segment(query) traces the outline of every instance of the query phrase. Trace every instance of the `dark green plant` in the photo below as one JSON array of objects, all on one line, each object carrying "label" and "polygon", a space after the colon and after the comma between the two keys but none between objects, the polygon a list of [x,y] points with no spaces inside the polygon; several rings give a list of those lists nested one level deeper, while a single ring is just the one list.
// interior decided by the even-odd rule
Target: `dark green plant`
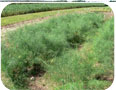
[{"label": "dark green plant", "polygon": [[36,4],[30,3],[26,4],[20,3],[22,4],[17,3],[19,4],[13,3],[15,4],[11,4],[6,7],[3,11],[1,16],[4,17],[9,16],[22,14],[31,13],[39,12],[48,11],[56,10],[65,9],[77,8],[86,7],[100,7],[98,6],[103,7],[107,5],[100,3],[99,4],[95,3],[85,3],[87,4],[83,3],[85,4],[81,3],[68,3],[70,4],[66,3],[40,3]]}]

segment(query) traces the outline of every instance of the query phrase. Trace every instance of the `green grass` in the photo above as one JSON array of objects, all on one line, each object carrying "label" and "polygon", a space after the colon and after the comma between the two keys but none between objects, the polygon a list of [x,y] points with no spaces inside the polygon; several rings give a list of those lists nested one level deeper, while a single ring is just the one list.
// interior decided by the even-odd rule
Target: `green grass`
[{"label": "green grass", "polygon": [[15,90],[16,89],[11,79],[7,76],[5,72],[1,72],[1,76],[2,78],[1,79],[2,81],[6,88],[7,86],[8,90],[10,87],[11,90]]},{"label": "green grass", "polygon": [[17,23],[22,22],[28,20],[38,19],[44,17],[51,16],[60,15],[72,13],[76,13],[87,12],[107,12],[112,10],[108,7],[91,7],[89,8],[84,8],[70,9],[63,10],[49,11],[37,13],[33,13],[29,14],[19,15],[6,17],[2,17],[1,20],[1,22],[2,20],[1,25],[4,26]]},{"label": "green grass", "polygon": [[56,90],[78,90],[91,90],[89,89],[103,90],[109,87],[109,86],[112,82],[108,80],[104,79],[104,77],[111,78],[112,78],[113,74],[113,60],[114,54],[113,56],[114,46],[114,23],[113,18],[108,21],[105,21],[103,16],[102,14],[90,13],[86,13],[84,14],[70,14],[58,17],[59,18],[53,18],[45,22],[36,24],[34,25],[26,26],[15,31],[7,33],[6,37],[4,41],[2,41],[2,71],[5,72],[12,81],[15,87],[19,89],[26,88],[27,88],[30,82],[29,77],[31,76],[35,76],[41,73],[41,72],[45,72],[49,77],[52,82],[55,82],[59,84],[53,89]]},{"label": "green grass", "polygon": [[88,7],[103,7],[107,5],[100,3],[85,3],[87,4],[79,3],[40,3],[36,4],[32,3],[25,4],[21,3],[23,4],[19,3],[21,4],[14,4],[16,3],[8,5],[4,10],[3,9],[2,16],[9,16],[22,14],[31,13],[39,12],[48,11],[54,10],[67,9],[75,8]]},{"label": "green grass", "polygon": [[58,87],[53,90],[83,90],[83,83],[81,82],[77,82],[79,83],[69,83],[65,85],[61,86]]}]

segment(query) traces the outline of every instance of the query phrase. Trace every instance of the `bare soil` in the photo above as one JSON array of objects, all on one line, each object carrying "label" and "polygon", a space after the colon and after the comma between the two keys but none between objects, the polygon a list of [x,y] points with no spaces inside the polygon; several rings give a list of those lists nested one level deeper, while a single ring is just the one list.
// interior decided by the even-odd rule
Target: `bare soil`
[{"label": "bare soil", "polygon": [[2,26],[1,28],[2,34],[6,33],[8,31],[13,31],[17,29],[25,26],[25,25],[29,25],[39,23],[41,23],[46,20],[50,18],[50,16],[46,17],[45,17],[37,19],[25,21],[13,24],[8,25],[6,26]]},{"label": "bare soil", "polygon": [[[45,80],[41,77],[37,76],[39,77],[35,77],[35,81],[32,81],[30,84],[30,89],[33,90],[48,90],[48,86],[45,84]],[[41,83],[40,84],[40,82],[41,82]]]}]

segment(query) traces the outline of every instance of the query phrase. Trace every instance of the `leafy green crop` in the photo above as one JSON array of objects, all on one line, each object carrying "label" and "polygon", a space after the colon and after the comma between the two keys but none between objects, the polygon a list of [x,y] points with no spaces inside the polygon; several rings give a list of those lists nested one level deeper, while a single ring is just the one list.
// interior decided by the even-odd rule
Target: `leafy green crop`
[{"label": "leafy green crop", "polygon": [[49,11],[63,9],[79,8],[84,7],[103,7],[107,5],[100,3],[99,4],[95,3],[90,3],[84,4],[86,3],[82,4],[84,3],[68,3],[70,4],[66,3],[42,3],[34,4],[30,3],[28,4],[11,4],[9,5],[3,10],[2,15],[3,17],[8,16],[16,15],[30,13],[41,12],[45,11]]},{"label": "leafy green crop", "polygon": [[[102,14],[90,13],[86,14],[70,14],[56,18],[53,18],[43,23],[41,23],[29,26],[25,26],[24,28],[21,28],[16,31],[10,32],[6,35],[6,37],[4,41],[2,41],[2,68],[12,80],[12,81],[18,89],[19,88],[28,88],[25,86],[28,86],[29,82],[30,82],[29,77],[38,75],[42,72],[46,72],[50,76],[51,80],[56,81],[54,82],[60,83],[61,87],[57,86],[56,90],[60,88],[65,90],[69,89],[74,90],[76,90],[72,88],[78,88],[82,90],[90,89],[94,89],[94,88],[98,89],[102,87],[104,87],[102,89],[106,88],[111,82],[107,80],[104,80],[104,76],[108,77],[109,74],[113,75],[112,70],[113,73],[113,40],[114,36],[113,35],[114,31],[113,24],[113,19],[109,20],[110,21],[105,22]],[[102,81],[106,83],[101,86],[100,86],[102,82]],[[97,81],[98,85],[96,87],[95,84]],[[75,86],[77,85],[82,85],[80,86]],[[93,85],[91,86],[88,85]]]}]

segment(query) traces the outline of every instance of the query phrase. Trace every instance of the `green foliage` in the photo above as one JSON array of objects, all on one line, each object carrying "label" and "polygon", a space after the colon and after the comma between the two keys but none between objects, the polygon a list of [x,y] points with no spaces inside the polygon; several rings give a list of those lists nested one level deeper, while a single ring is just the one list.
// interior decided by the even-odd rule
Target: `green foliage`
[{"label": "green foliage", "polygon": [[83,4],[81,3],[77,4],[79,3],[70,3],[72,4],[64,3],[44,3],[34,4],[31,3],[27,4],[11,4],[9,5],[3,10],[2,15],[3,17],[8,16],[16,15],[30,13],[40,12],[45,11],[49,11],[63,9],[79,8],[84,7],[100,7],[98,6],[103,7],[107,5],[101,3],[100,4],[94,3],[90,4],[92,3]]},{"label": "green foliage", "polygon": [[83,80],[81,81],[86,81],[90,79],[93,68],[92,70],[92,62],[88,59],[89,60],[85,59],[82,59],[84,58],[80,57],[79,51],[75,50],[73,51],[69,50],[68,52],[64,52],[66,53],[62,55],[62,56],[55,59],[54,58],[54,62],[53,60],[54,64],[52,68],[50,69],[49,70],[50,73],[52,77],[53,78],[59,82],[63,84],[66,84],[68,82],[73,82]]},{"label": "green foliage", "polygon": [[83,83],[81,82],[77,83],[69,83],[67,84],[54,89],[55,90],[83,90]]},{"label": "green foliage", "polygon": [[94,90],[92,89],[97,90],[106,90],[104,89],[109,88],[105,86],[110,86],[111,84],[111,82],[106,81],[94,80],[90,80],[88,83],[88,87],[90,87],[86,90]]},{"label": "green foliage", "polygon": [[[28,86],[30,76],[36,75],[42,72],[47,72],[47,74],[51,75],[51,79],[61,84],[63,86],[57,88],[60,89],[67,90],[67,88],[71,90],[77,90],[74,88],[78,88],[78,90],[83,90],[87,88],[91,88],[94,89],[94,87],[99,88],[103,87],[98,84],[96,87],[93,83],[91,87],[87,86],[92,83],[88,81],[90,80],[94,80],[98,79],[98,83],[103,83],[95,76],[99,75],[102,79],[102,75],[106,75],[110,73],[110,71],[113,71],[113,66],[109,65],[114,63],[113,62],[113,28],[113,19],[105,23],[104,24],[104,20],[103,15],[94,13],[90,13],[86,14],[68,14],[70,15],[61,16],[58,18],[53,18],[43,23],[41,23],[29,26],[25,26],[24,28],[20,28],[19,30],[8,33],[7,38],[6,36],[5,41],[2,42],[2,70],[5,70],[16,86],[20,87],[21,88],[26,86],[27,85]],[[103,88],[108,86],[110,84],[105,84],[104,83]],[[78,84],[82,85],[80,86],[76,85]],[[102,44],[106,43],[106,45]]]},{"label": "green foliage", "polygon": [[15,24],[21,22],[29,20],[32,20],[33,22],[33,19],[38,19],[42,20],[40,19],[44,20],[46,20],[41,18],[51,17],[52,19],[52,17],[55,16],[59,15],[57,16],[61,15],[60,16],[65,14],[80,13],[80,12],[83,13],[87,12],[85,13],[90,12],[108,12],[113,11],[108,7],[91,7],[85,8],[87,7],[83,8],[75,8],[71,9],[57,10],[42,12],[30,13],[28,14],[18,15],[6,17],[2,17],[1,20],[1,25],[4,26],[11,24]]},{"label": "green foliage", "polygon": [[96,70],[96,75],[100,76],[101,75],[105,76],[104,75],[108,77],[112,74],[113,76],[113,72],[112,71],[114,67],[113,68],[114,64],[113,65],[114,61],[114,51],[113,53],[114,47],[114,26],[113,19],[110,20],[106,23],[103,25],[103,27],[98,30],[99,32],[93,40],[93,45],[94,57],[98,65],[98,67],[97,65],[95,72]]}]

